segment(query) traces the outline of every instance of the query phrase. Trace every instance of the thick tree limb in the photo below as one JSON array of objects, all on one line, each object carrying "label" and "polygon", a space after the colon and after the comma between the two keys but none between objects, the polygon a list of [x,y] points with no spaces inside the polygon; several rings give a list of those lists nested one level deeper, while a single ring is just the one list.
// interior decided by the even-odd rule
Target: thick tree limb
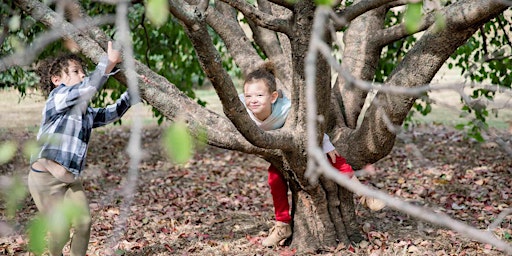
[{"label": "thick tree limb", "polygon": [[[429,28],[395,69],[385,84],[398,85],[410,88],[428,84],[449,56],[461,45],[474,34],[477,28],[487,21],[505,10],[508,7],[495,1],[481,0],[478,8],[473,5],[476,1],[459,1],[453,4],[452,9],[446,11],[454,16],[447,16],[447,26],[441,31],[434,27]],[[363,157],[359,159],[351,159],[354,166],[361,166],[367,163],[371,163],[387,155],[393,146],[395,134],[389,130],[384,117],[388,117],[392,124],[401,125],[416,98],[404,95],[392,95],[379,92],[375,97],[381,104],[385,104],[384,108],[375,104],[371,104],[360,127],[352,138],[364,138],[354,141],[348,137],[348,143]],[[464,10],[464,2],[471,10]],[[466,24],[465,30],[460,24]],[[427,63],[430,65],[422,65],[418,63]],[[458,12],[465,13],[459,15]]]},{"label": "thick tree limb", "polygon": [[243,13],[246,18],[250,19],[259,26],[278,32],[285,33],[283,34],[291,35],[290,27],[290,20],[284,19],[279,18],[267,13],[261,11],[249,4],[245,1],[231,0],[220,0],[227,3],[238,10]]},{"label": "thick tree limb", "polygon": [[391,2],[393,2],[396,0],[364,0],[358,2],[339,11],[335,14],[337,15],[332,17],[334,22],[336,30],[340,30],[344,27],[354,19],[363,14],[369,11],[386,5]]},{"label": "thick tree limb", "polygon": [[[467,1],[458,1],[444,7],[438,12],[431,12],[424,16],[419,25],[418,31],[423,31],[433,25],[438,16],[445,18],[445,25],[451,29],[457,30],[458,29],[465,29],[467,26],[467,22],[471,21],[473,23],[480,23],[479,19],[483,16],[486,16],[481,14],[501,6],[505,6],[504,4],[494,0],[487,0],[486,2],[480,3],[477,1],[473,1],[470,6]],[[406,31],[404,24],[399,24],[389,28],[377,31],[373,36],[371,41],[383,46],[412,34]]]},{"label": "thick tree limb", "polygon": [[[352,76],[365,81],[373,81],[380,57],[381,47],[376,44],[369,43],[369,39],[375,31],[380,30],[384,25],[384,21],[387,9],[384,6],[367,12],[352,20],[350,25],[344,33],[344,43],[342,68],[348,71]],[[345,118],[345,123],[337,125],[341,127],[345,126],[351,129],[356,129],[358,119],[360,115],[364,105],[368,91],[353,86],[346,77],[338,77],[336,85],[333,90],[338,90],[335,95],[342,96],[337,98],[337,103],[342,104]],[[343,154],[349,152],[340,152]]]},{"label": "thick tree limb", "polygon": [[266,0],[280,6],[285,7],[289,9],[293,9],[295,5],[294,6],[293,1],[285,0]]},{"label": "thick tree limb", "polygon": [[377,30],[371,37],[369,41],[380,46],[384,46],[418,32],[428,29],[431,25],[435,23],[437,13],[429,13],[421,20],[417,31],[412,33],[407,31],[404,24],[400,24],[393,26],[389,28]]},{"label": "thick tree limb", "polygon": [[222,10],[225,8],[233,9],[228,5],[223,3],[219,3],[224,6],[213,8],[209,8],[206,14],[206,21],[218,34],[222,39],[235,62],[242,71],[243,74],[246,75],[263,62],[251,43],[250,39],[246,35],[236,19],[236,16],[224,14],[230,10]]},{"label": "thick tree limb", "polygon": [[[291,56],[286,54],[282,47],[287,47],[287,45],[280,42],[280,39],[285,39],[284,36],[280,37],[276,32],[263,28],[259,27],[253,22],[248,18],[248,23],[253,33],[253,38],[255,42],[263,51],[270,61],[271,60],[275,65],[276,71],[276,75],[278,79],[283,85],[285,91],[289,91],[289,83],[291,80],[291,66],[288,60]],[[268,1],[264,0],[258,0],[258,8],[264,12],[272,14],[272,6]]]},{"label": "thick tree limb", "polygon": [[[196,50],[199,62],[215,89],[223,106],[224,112],[227,116],[246,139],[256,146],[269,149],[286,149],[290,150],[294,148],[292,143],[293,139],[290,132],[285,129],[281,129],[276,131],[266,132],[260,129],[252,120],[249,116],[245,107],[240,100],[237,92],[230,77],[223,68],[220,55],[214,46],[207,29],[206,22],[201,18],[205,17],[202,14],[195,12],[198,16],[187,21],[185,29]],[[183,3],[185,6],[183,8],[189,11],[194,11],[187,4]],[[190,14],[186,14],[185,17],[194,17]],[[175,6],[171,5],[171,11]]]}]

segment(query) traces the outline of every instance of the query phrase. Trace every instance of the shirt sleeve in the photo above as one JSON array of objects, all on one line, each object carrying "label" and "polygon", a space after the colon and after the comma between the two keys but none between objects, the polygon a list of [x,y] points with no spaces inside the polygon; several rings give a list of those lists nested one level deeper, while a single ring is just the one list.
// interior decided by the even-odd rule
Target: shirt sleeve
[{"label": "shirt sleeve", "polygon": [[108,63],[108,59],[106,55],[101,57],[100,61],[93,72],[89,76],[85,77],[83,81],[77,85],[69,86],[60,85],[59,89],[55,90],[54,99],[55,109],[58,113],[63,112],[71,108],[80,103],[87,105],[91,100],[94,96],[96,92],[100,90],[110,75],[115,74],[115,72],[107,74],[105,74],[106,67]]},{"label": "shirt sleeve", "polygon": [[326,134],[324,134],[322,144],[324,154],[325,153],[331,152],[331,151],[335,150],[335,149],[334,145],[330,142],[330,139],[328,135]]},{"label": "shirt sleeve", "polygon": [[130,95],[128,91],[125,91],[115,103],[103,108],[93,108],[93,128],[103,126],[116,121],[120,119],[127,111],[131,106],[131,100]]}]

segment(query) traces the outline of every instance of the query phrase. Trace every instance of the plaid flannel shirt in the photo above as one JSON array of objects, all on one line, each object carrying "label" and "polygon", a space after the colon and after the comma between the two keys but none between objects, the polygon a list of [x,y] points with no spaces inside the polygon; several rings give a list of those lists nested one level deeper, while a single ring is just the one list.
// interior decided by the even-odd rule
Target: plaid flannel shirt
[{"label": "plaid flannel shirt", "polygon": [[49,95],[42,113],[43,116],[37,139],[41,146],[39,151],[31,157],[31,164],[40,158],[44,158],[55,161],[60,164],[77,177],[79,176],[85,166],[87,150],[92,128],[100,127],[118,120],[131,106],[130,97],[128,92],[123,93],[119,99],[113,104],[103,108],[93,108],[88,106],[92,98],[95,94],[104,84],[110,75],[115,73],[105,74],[108,59],[104,56],[100,61],[91,75],[84,78],[84,81],[74,86],[66,86],[62,84],[54,89]]}]

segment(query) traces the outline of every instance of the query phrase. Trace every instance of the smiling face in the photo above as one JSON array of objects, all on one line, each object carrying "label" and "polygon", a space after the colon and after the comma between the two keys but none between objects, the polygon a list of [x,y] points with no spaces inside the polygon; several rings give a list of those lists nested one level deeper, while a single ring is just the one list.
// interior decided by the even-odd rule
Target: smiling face
[{"label": "smiling face", "polygon": [[276,91],[270,92],[268,87],[263,80],[257,80],[252,82],[244,84],[244,93],[245,103],[247,107],[254,115],[257,118],[261,121],[263,121],[269,117],[272,111],[272,104],[277,100],[278,94]]},{"label": "smiling face", "polygon": [[82,82],[85,78],[85,74],[81,65],[75,61],[71,60],[68,60],[69,64],[67,68],[67,69],[62,70],[60,76],[53,76],[52,79],[53,84],[57,86],[61,84],[63,84],[67,86],[72,86]]}]

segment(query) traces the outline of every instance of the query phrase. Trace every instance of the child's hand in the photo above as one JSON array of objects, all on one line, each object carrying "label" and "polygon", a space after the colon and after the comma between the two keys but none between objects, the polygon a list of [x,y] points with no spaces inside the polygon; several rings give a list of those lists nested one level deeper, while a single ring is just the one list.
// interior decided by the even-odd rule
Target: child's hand
[{"label": "child's hand", "polygon": [[121,53],[119,50],[115,50],[112,45],[113,45],[112,41],[109,41],[108,44],[107,54],[109,62],[115,64],[120,63],[122,60]]},{"label": "child's hand", "polygon": [[145,82],[143,83],[150,84],[153,82],[151,80],[144,75],[139,75],[139,78],[143,80]]},{"label": "child's hand", "polygon": [[332,163],[336,163],[336,157],[341,155],[339,154],[335,149],[327,153],[327,154],[329,157]]}]

